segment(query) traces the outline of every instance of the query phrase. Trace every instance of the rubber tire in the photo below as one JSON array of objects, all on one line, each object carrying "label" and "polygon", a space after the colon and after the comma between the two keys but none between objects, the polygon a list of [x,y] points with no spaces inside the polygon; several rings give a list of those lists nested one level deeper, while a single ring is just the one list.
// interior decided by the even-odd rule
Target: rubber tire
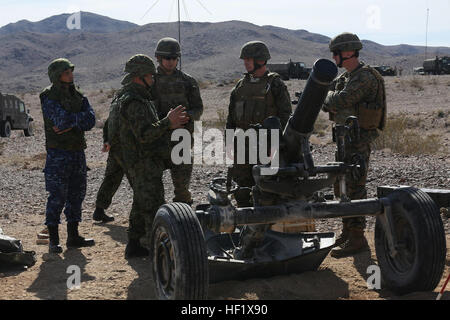
[{"label": "rubber tire", "polygon": [[[152,260],[152,266],[153,278],[155,282],[155,288],[157,297],[162,300],[192,300],[207,299],[209,282],[209,276],[206,243],[202,229],[197,217],[191,207],[184,203],[172,203],[161,206],[158,210],[153,223],[150,241],[150,256]],[[158,237],[161,231],[165,232],[168,236],[173,249],[175,264],[175,278],[172,292],[167,292],[161,283],[158,270],[159,263],[157,258],[158,252]]]},{"label": "rubber tire", "polygon": [[[412,232],[409,240],[412,240],[413,256],[409,265],[405,270],[400,270],[395,266],[399,260],[390,257],[385,232],[378,218],[375,227],[375,245],[378,262],[380,266],[382,279],[385,286],[395,293],[404,294],[420,291],[433,291],[439,283],[445,267],[446,251],[446,242],[443,224],[438,207],[429,195],[418,189],[410,187],[397,189],[387,196],[391,203],[393,217],[397,235],[403,218],[404,225]],[[398,241],[402,240],[399,236]]]},{"label": "rubber tire", "polygon": [[29,120],[27,123],[27,129],[24,129],[24,134],[27,138],[28,137],[35,135],[33,133],[33,129],[32,124]]},{"label": "rubber tire", "polygon": [[5,137],[9,138],[11,134],[11,125],[9,121],[8,120],[3,122],[2,122],[0,126],[0,135],[1,137]]}]

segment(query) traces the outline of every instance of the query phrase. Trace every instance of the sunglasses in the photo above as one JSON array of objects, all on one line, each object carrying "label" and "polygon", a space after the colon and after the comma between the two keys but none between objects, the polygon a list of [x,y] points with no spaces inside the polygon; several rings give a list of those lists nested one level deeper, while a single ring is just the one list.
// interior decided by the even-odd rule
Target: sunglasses
[{"label": "sunglasses", "polygon": [[176,60],[179,58],[175,56],[176,57],[163,57],[164,60]]}]

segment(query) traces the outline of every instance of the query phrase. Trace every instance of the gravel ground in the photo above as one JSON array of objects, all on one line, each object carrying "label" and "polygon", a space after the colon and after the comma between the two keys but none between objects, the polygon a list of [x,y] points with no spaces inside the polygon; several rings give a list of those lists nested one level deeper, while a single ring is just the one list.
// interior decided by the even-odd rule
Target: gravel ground
[{"label": "gravel ground", "polygon": [[[132,199],[132,193],[126,179],[121,185],[108,212],[117,218],[114,222],[106,225],[93,223],[92,218],[97,190],[102,182],[107,155],[101,152],[102,140],[101,128],[96,128],[87,133],[88,190],[83,206],[82,234],[95,237],[97,246],[80,250],[67,250],[60,257],[48,256],[47,247],[36,245],[36,235],[43,227],[46,198],[43,169],[45,161],[45,151],[41,117],[35,95],[29,94],[24,97],[36,121],[35,136],[27,138],[20,132],[13,132],[11,139],[1,139],[0,151],[0,226],[5,233],[22,240],[26,250],[36,250],[38,258],[37,264],[23,272],[0,273],[0,298],[25,299],[154,299],[149,263],[146,259],[124,260],[123,254],[126,243],[126,230]],[[380,185],[407,185],[423,188],[450,189],[449,127],[448,122],[450,77],[444,77],[436,84],[426,86],[421,95],[411,99],[411,78],[406,78],[396,84],[397,77],[387,80],[389,85],[388,96],[391,105],[390,114],[409,113],[426,127],[424,132],[438,131],[443,141],[443,150],[433,155],[407,156],[397,154],[388,149],[373,151],[367,185],[369,197],[376,197],[376,187]],[[374,218],[368,218],[367,231],[372,250],[370,254],[363,254],[339,260],[327,257],[318,272],[239,282],[231,281],[210,286],[210,298],[218,299],[426,299],[435,297],[435,293],[422,293],[399,297],[385,290],[368,290],[365,282],[367,266],[376,262],[373,241]],[[206,202],[209,181],[214,177],[227,173],[224,165],[212,166],[195,166],[191,186],[195,205]],[[225,110],[231,86],[219,87],[210,86],[202,91],[205,104],[205,119],[219,119],[218,110]],[[322,136],[312,136],[313,154],[316,164],[324,164],[333,160],[335,146],[329,142],[331,138],[328,133]],[[69,291],[65,285],[67,266],[76,264],[82,268],[82,289]],[[96,92],[88,95],[97,112],[100,124],[107,113],[107,92]],[[340,231],[341,225],[340,219],[317,220],[317,231]],[[165,173],[166,200],[171,202],[173,191],[169,173]],[[287,84],[292,94],[305,83],[292,81]],[[443,215],[448,247],[450,239],[450,221]],[[447,115],[443,118],[436,117],[436,112],[442,110]],[[411,109],[406,108],[403,103],[409,97]],[[449,254],[447,257],[445,276],[449,271]],[[61,238],[64,246],[66,234],[63,227]],[[419,104],[430,106],[424,113]],[[425,86],[430,80],[422,80]],[[436,91],[440,92],[440,96],[433,95]]]}]

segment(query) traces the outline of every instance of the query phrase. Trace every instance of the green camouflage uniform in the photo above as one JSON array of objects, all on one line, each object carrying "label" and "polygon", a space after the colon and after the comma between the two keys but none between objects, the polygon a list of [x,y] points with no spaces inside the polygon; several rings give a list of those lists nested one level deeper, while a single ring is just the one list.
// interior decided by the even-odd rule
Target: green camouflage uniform
[{"label": "green camouflage uniform", "polygon": [[[337,114],[330,113],[330,119],[338,124],[344,124],[348,116],[357,116],[360,121],[360,140],[356,143],[346,144],[345,153],[346,157],[345,161],[351,162],[351,156],[358,153],[365,163],[365,171],[358,180],[353,180],[350,174],[346,176],[346,182],[347,196],[353,200],[367,198],[366,182],[371,150],[371,144],[379,135],[378,128],[382,129],[385,119],[385,114],[378,125],[365,125],[368,117],[376,118],[378,116],[371,113],[372,111],[380,114],[379,109],[383,106],[384,102],[380,100],[385,98],[384,80],[378,74],[374,74],[375,70],[361,63],[353,72],[345,72],[335,80],[330,87],[330,91],[327,96],[323,107],[325,111],[333,111]],[[364,229],[366,224],[366,217],[355,218],[343,219],[344,225],[350,228],[355,228]],[[334,187],[336,195],[339,195],[339,185],[337,182]]]},{"label": "green camouflage uniform", "polygon": [[[268,116],[277,116],[280,120],[283,129],[291,115],[292,109],[290,96],[286,86],[280,78],[279,74],[267,72],[260,78],[253,78],[248,74],[236,84],[235,88],[231,92],[226,128],[229,129],[239,129],[248,130],[251,124],[261,124]],[[239,186],[251,188],[255,183],[252,174],[252,168],[254,164],[233,164],[233,179]],[[238,201],[238,206],[247,206],[252,204],[247,201],[235,199]]]},{"label": "green camouflage uniform", "polygon": [[[120,147],[117,145],[113,145],[109,150],[105,172],[103,181],[101,185],[97,194],[96,203],[96,207],[106,210],[110,205],[112,201],[113,196],[117,191],[122,181],[125,172],[121,164],[120,158],[121,156]],[[104,123],[103,132],[103,139],[104,143],[108,143],[108,120]]]},{"label": "green camouflage uniform", "polygon": [[[189,75],[177,69],[171,74],[166,74],[162,68],[158,66],[155,78],[155,82],[151,90],[153,99],[160,118],[166,117],[170,109],[174,109],[180,105],[184,106],[190,118],[189,123],[184,127],[191,133],[191,137],[193,137],[194,127],[194,121],[199,121],[203,111],[203,103],[200,95],[200,91],[197,83],[195,79]],[[173,183],[175,196],[173,202],[179,202],[192,203],[192,198],[189,189],[193,166],[191,156],[191,164],[186,164],[174,165],[171,161],[167,161],[166,167],[170,169]],[[172,149],[178,142],[171,142],[170,153]],[[193,146],[193,138],[191,144]]]},{"label": "green camouflage uniform", "polygon": [[129,219],[130,223],[128,231],[129,240],[138,240],[150,232],[154,217],[159,207],[165,202],[164,195],[164,187],[162,181],[162,176],[164,168],[164,163],[169,157],[169,132],[170,123],[167,117],[160,121],[153,103],[150,99],[150,91],[143,86],[133,83],[127,83],[123,89],[123,98],[120,111],[120,144],[122,151],[122,158],[133,192],[133,204]]}]

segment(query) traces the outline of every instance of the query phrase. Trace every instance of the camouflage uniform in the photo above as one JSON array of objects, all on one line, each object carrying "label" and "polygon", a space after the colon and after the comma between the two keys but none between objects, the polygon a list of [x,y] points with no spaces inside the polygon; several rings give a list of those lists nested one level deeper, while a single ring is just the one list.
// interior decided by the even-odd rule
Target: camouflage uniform
[{"label": "camouflage uniform", "polygon": [[[165,118],[170,110],[175,108],[180,105],[184,106],[190,118],[189,122],[185,127],[190,133],[193,138],[194,127],[194,121],[199,121],[203,111],[203,104],[197,82],[193,77],[177,69],[171,74],[167,74],[160,65],[155,76],[155,82],[151,90],[153,99],[160,119]],[[184,202],[190,204],[193,202],[189,188],[193,167],[191,154],[191,164],[186,164],[174,165],[171,161],[167,161],[166,168],[170,168],[174,189],[174,202]],[[181,52],[179,44],[177,40],[172,38],[164,38],[159,41],[154,55],[159,59],[163,57],[172,57],[177,58],[181,56]],[[171,142],[170,152],[178,142]],[[193,147],[193,139],[192,137],[191,144]]]},{"label": "camouflage uniform", "polygon": [[[251,74],[247,73],[236,85],[231,93],[226,126],[227,129],[241,129],[245,130],[249,129],[251,124],[261,124],[267,117],[274,116],[279,118],[283,129],[291,115],[292,109],[290,96],[286,86],[283,82],[278,74],[267,71],[261,78],[254,78]],[[255,185],[252,173],[252,168],[254,164],[233,164],[233,180],[241,187],[250,188]],[[250,206],[252,203],[244,191],[243,194],[236,193],[236,199],[240,207]],[[244,50],[256,42],[252,42],[244,45],[241,55],[241,59],[246,55],[253,57],[255,53],[246,53]],[[267,54],[261,58],[267,61],[270,56],[266,46]]]},{"label": "camouflage uniform", "polygon": [[[122,181],[125,172],[121,164],[120,157],[121,153],[118,146],[114,145],[110,149],[108,154],[107,163],[105,171],[104,178],[102,183],[97,194],[96,203],[96,207],[106,210],[110,206],[112,199],[114,195],[118,189]],[[103,130],[103,137],[104,143],[108,143],[108,123],[106,120]]]},{"label": "camouflage uniform", "polygon": [[[323,110],[330,113],[330,119],[338,124],[344,124],[349,115],[358,117],[360,129],[360,140],[345,144],[345,162],[350,163],[353,155],[357,154],[364,163],[364,171],[356,181],[349,173],[346,177],[346,188],[347,196],[353,200],[367,198],[366,183],[371,150],[371,144],[379,135],[378,130],[383,130],[386,119],[386,97],[383,77],[374,69],[361,62],[352,72],[346,72],[333,81],[324,103]],[[366,217],[343,218],[343,231],[336,243],[344,245],[342,250],[333,250],[332,256],[339,257],[355,253],[368,248],[367,241],[363,236],[366,223]],[[343,33],[330,41],[330,51],[340,56],[340,67],[347,58],[342,58],[342,51],[354,51],[353,56],[358,57],[362,44],[356,35],[349,33]],[[339,182],[334,187],[335,195],[340,196]]]},{"label": "camouflage uniform", "polygon": [[[337,111],[332,120],[338,124],[344,124],[348,116],[360,116],[361,109],[358,107],[364,104],[371,104],[377,100],[377,96],[380,91],[384,91],[384,87],[380,89],[381,82],[362,62],[358,68],[349,73],[346,72],[333,82],[332,87],[325,101],[326,109]],[[361,157],[365,164],[365,170],[358,181],[351,178],[351,174],[347,175],[346,180],[347,196],[353,200],[367,198],[366,184],[371,148],[371,144],[379,135],[377,128],[367,129],[361,125],[360,132],[360,140],[356,143],[347,143],[345,152],[346,156],[345,161],[351,162],[352,155],[357,154]],[[344,223],[351,227],[365,229],[365,217],[354,218],[344,219]],[[337,182],[335,185],[335,193],[339,196],[339,186]]]},{"label": "camouflage uniform", "polygon": [[[182,104],[185,108],[190,118],[190,122],[186,125],[186,129],[193,135],[194,129],[194,121],[199,121],[203,111],[203,103],[200,94],[199,88],[196,80],[187,74],[179,70],[175,70],[173,74],[165,74],[161,67],[158,67],[154,85],[152,88],[152,94],[158,114],[161,119],[167,116],[170,109]],[[166,165],[170,170],[173,183],[175,196],[173,202],[179,202],[192,203],[192,198],[189,189],[193,166],[191,158],[191,164],[186,164],[174,165],[170,160]],[[170,151],[178,142],[172,142]]]},{"label": "camouflage uniform", "polygon": [[[133,203],[130,215],[128,234],[129,240],[138,241],[150,232],[154,217],[159,207],[165,202],[164,195],[164,187],[162,181],[162,176],[164,168],[164,163],[169,157],[169,133],[170,123],[167,117],[160,120],[151,99],[150,91],[143,86],[130,81],[131,77],[127,77],[122,81],[123,85],[120,112],[120,143],[124,167],[133,190]],[[137,61],[143,57],[148,61],[152,61],[148,56],[138,55]]]}]

